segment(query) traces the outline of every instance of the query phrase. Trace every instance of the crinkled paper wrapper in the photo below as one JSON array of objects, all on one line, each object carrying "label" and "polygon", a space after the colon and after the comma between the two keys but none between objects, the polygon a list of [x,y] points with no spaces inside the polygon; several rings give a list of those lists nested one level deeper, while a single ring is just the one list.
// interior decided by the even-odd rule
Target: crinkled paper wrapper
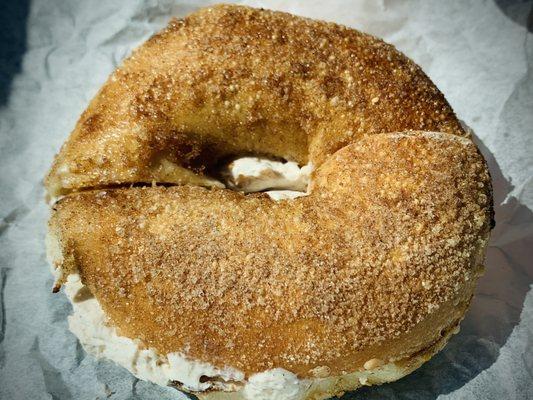
[{"label": "crinkled paper wrapper", "polygon": [[[443,351],[416,372],[398,382],[348,393],[342,399],[533,399],[533,293],[531,289],[533,274],[533,46],[531,2],[481,1],[366,1],[325,2],[257,1],[245,4],[287,11],[296,14],[338,22],[379,36],[396,46],[420,65],[444,93],[461,119],[475,132],[475,137],[490,166],[494,184],[497,223],[487,253],[486,270],[461,330]],[[3,11],[3,28],[18,30],[19,40],[1,40],[0,45],[6,58],[0,66],[12,65],[11,76],[2,76],[3,96],[0,100],[0,329],[0,399],[182,399],[186,396],[170,388],[161,388],[133,377],[124,368],[87,356],[66,325],[71,308],[63,294],[51,294],[52,280],[45,258],[44,240],[48,210],[44,200],[42,177],[85,106],[110,73],[130,51],[163,26],[173,16],[183,16],[208,3],[188,1],[85,1],[37,0],[28,5],[15,1]],[[16,42],[24,48],[19,49],[20,67],[16,59]],[[24,15],[28,18],[14,19],[11,14]]]}]

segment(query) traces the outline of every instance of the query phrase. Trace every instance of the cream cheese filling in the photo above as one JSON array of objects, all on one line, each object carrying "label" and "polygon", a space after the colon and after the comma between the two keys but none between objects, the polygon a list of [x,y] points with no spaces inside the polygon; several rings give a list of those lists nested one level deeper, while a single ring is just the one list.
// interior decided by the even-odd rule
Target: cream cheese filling
[{"label": "cream cheese filling", "polygon": [[244,157],[235,160],[228,164],[221,173],[226,180],[226,185],[231,189],[247,193],[265,191],[273,200],[279,200],[290,199],[307,195],[311,174],[314,166],[310,163],[300,168],[297,163],[292,161],[282,162],[263,158],[251,157]]}]

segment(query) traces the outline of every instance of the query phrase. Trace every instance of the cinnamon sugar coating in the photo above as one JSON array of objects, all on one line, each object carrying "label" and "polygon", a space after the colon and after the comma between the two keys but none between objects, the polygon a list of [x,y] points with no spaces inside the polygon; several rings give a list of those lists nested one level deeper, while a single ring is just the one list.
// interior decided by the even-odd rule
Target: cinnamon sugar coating
[{"label": "cinnamon sugar coating", "polygon": [[55,205],[49,228],[59,241],[64,255],[62,269],[77,270],[122,335],[137,339],[164,354],[177,351],[218,366],[230,365],[249,374],[278,366],[306,377],[313,368],[327,366],[333,375],[362,368],[368,360],[399,361],[435,344],[442,332],[456,325],[463,315],[480,274],[492,216],[491,186],[486,164],[471,140],[445,133],[413,132],[367,135],[334,153],[316,170],[310,196],[276,202],[262,194],[244,195],[236,192],[191,186],[147,187],[87,191],[66,196]]},{"label": "cinnamon sugar coating", "polygon": [[138,182],[160,182],[214,186],[205,176],[221,159],[233,155],[256,154],[273,155],[304,164],[311,160],[316,167],[336,150],[366,134],[412,130],[438,131],[466,136],[443,96],[419,67],[393,47],[374,37],[340,25],[302,18],[283,13],[230,5],[220,5],[200,10],[184,19],[176,19],[134,52],[111,76],[89,105],[57,157],[45,181],[49,194],[55,196],[86,188]]}]

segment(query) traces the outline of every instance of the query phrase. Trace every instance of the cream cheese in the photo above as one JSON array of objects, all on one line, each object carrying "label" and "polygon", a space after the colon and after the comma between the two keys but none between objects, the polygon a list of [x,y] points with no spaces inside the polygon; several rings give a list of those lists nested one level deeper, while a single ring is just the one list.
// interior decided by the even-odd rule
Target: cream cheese
[{"label": "cream cheese", "polygon": [[299,168],[298,163],[290,161],[284,162],[261,158],[253,157],[243,157],[233,161],[224,169],[223,174],[230,188],[247,193],[253,192],[266,191],[269,196],[275,200],[289,199],[298,197],[305,196],[308,189],[311,173],[313,169],[312,163]]},{"label": "cream cheese", "polygon": [[244,387],[243,394],[246,399],[265,400],[270,400],[274,399],[281,400],[294,400],[301,399],[303,395],[311,385],[311,381],[298,379],[296,375],[282,368],[276,368],[255,374],[250,377]]}]

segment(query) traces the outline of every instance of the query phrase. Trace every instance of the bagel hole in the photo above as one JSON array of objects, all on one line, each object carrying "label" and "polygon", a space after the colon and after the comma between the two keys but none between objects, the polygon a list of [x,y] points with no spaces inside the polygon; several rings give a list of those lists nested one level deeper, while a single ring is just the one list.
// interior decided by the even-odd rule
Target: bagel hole
[{"label": "bagel hole", "polygon": [[253,154],[247,154],[245,155],[235,156],[226,158],[219,163],[214,176],[225,184],[228,189],[240,192],[247,194],[260,192],[265,193],[275,200],[279,200],[304,196],[307,194],[312,169],[311,165],[300,166],[296,162],[277,157]]},{"label": "bagel hole", "polygon": [[[194,168],[189,169],[194,173],[200,173],[205,177],[221,185],[214,185],[245,194],[264,193],[274,200],[285,200],[307,195],[313,168],[311,164],[300,165],[293,161],[278,157],[251,153],[249,154],[235,155],[218,159],[210,164],[206,162],[201,171]],[[89,186],[76,190],[66,191],[52,200],[53,204],[60,201],[63,196],[76,192],[84,192],[96,190],[111,190],[154,186],[171,187],[176,186],[175,182],[153,181],[151,182],[135,182]]]}]

